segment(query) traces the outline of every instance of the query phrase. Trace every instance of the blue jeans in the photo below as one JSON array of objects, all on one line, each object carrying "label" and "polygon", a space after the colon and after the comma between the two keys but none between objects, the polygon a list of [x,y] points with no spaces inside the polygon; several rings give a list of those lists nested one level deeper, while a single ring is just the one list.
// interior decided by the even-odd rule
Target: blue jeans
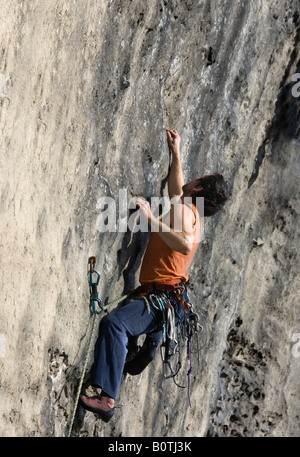
[{"label": "blue jeans", "polygon": [[[143,299],[139,298],[120,307],[117,307],[100,321],[98,338],[95,347],[94,358],[94,362],[91,373],[91,384],[100,387],[110,396],[115,399],[118,391],[121,380],[127,353],[127,345],[129,337],[136,337],[143,334],[147,334],[146,338],[159,343],[162,337],[162,312],[150,305],[150,314]],[[178,304],[176,311],[178,317],[185,315]]]}]

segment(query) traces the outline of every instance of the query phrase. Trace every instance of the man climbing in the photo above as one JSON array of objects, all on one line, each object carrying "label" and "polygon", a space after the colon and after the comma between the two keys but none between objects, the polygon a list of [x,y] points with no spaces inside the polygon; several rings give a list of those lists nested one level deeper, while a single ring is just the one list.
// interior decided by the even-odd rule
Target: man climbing
[{"label": "man climbing", "polygon": [[[192,261],[200,240],[202,224],[196,205],[196,197],[204,197],[204,216],[209,217],[221,210],[228,197],[228,189],[222,175],[216,173],[202,176],[184,185],[180,154],[180,137],[177,131],[167,129],[167,141],[172,154],[172,161],[168,179],[168,193],[173,202],[169,213],[160,218],[154,217],[148,202],[140,198],[136,200],[141,216],[146,219],[151,227],[151,234],[141,267],[139,280],[141,284],[133,300],[115,309],[100,322],[98,339],[95,346],[94,361],[91,371],[90,385],[101,390],[100,394],[90,397],[83,392],[80,397],[81,405],[86,409],[99,415],[102,420],[108,422],[114,414],[115,400],[124,370],[131,374],[140,373],[154,357],[156,348],[162,337],[164,307],[172,308],[177,323],[183,319],[185,313],[189,313],[190,306],[185,284],[188,279],[188,269]],[[143,347],[131,361],[126,362],[128,341],[143,334],[147,334]],[[149,300],[150,306],[146,307],[144,297],[161,297],[165,297],[164,301]],[[188,197],[192,204],[185,204]]]}]

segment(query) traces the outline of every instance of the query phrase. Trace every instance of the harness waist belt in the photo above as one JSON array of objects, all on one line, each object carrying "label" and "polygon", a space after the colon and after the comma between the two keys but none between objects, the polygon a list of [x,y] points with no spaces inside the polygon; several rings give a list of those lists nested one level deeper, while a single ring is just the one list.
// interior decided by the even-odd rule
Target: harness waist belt
[{"label": "harness waist belt", "polygon": [[138,288],[138,293],[141,295],[145,293],[147,294],[147,293],[155,291],[163,290],[178,291],[178,289],[182,289],[183,287],[185,290],[185,285],[182,283],[172,284],[154,283],[150,283],[148,284],[144,284],[139,287]]}]

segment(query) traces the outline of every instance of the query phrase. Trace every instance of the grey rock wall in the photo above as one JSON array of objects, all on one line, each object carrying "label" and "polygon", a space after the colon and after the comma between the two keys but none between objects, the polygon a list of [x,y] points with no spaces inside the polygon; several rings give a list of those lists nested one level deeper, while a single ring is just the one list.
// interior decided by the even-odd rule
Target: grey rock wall
[{"label": "grey rock wall", "polygon": [[[190,296],[200,313],[207,316],[199,363],[195,357],[191,380],[191,408],[188,403],[187,390],[179,388],[170,380],[163,380],[160,357],[138,377],[126,377],[121,384],[118,401],[122,406],[108,425],[88,413],[77,416],[73,434],[85,436],[299,436],[299,353],[297,336],[300,332],[299,307],[299,100],[293,75],[300,73],[299,26],[299,4],[297,0],[191,1],[70,1],[13,1],[1,2],[0,51],[0,125],[1,129],[0,180],[0,269],[1,273],[0,370],[1,436],[66,436],[73,409],[77,383],[81,371],[91,325],[88,303],[87,258],[95,254],[101,275],[100,296],[111,300],[137,285],[138,271],[148,237],[139,233],[99,233],[97,201],[105,195],[118,199],[120,189],[126,189],[128,199],[137,195],[147,198],[165,194],[169,160],[164,128],[177,128],[182,136],[182,159],[186,181],[203,172],[222,172],[231,187],[231,198],[225,213],[205,221],[205,235],[190,272]],[[186,386],[189,366],[186,361],[177,381]]]}]

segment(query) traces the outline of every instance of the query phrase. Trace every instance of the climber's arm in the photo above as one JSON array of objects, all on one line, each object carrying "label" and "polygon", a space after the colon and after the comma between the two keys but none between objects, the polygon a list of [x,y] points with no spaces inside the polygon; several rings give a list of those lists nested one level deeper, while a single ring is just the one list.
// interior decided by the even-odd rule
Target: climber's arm
[{"label": "climber's arm", "polygon": [[146,218],[151,227],[151,231],[157,232],[162,239],[171,249],[179,252],[185,255],[189,254],[195,241],[193,235],[193,231],[194,215],[192,210],[186,205],[184,205],[179,202],[171,206],[170,213],[164,217],[165,222],[157,218],[152,214],[149,202],[141,198],[138,198],[136,203],[140,213],[141,217]]},{"label": "climber's arm", "polygon": [[167,133],[168,144],[172,155],[172,161],[168,178],[168,191],[170,199],[175,196],[182,196],[182,187],[184,184],[184,180],[182,168],[181,164],[180,145],[181,138],[176,130],[166,129]]}]

